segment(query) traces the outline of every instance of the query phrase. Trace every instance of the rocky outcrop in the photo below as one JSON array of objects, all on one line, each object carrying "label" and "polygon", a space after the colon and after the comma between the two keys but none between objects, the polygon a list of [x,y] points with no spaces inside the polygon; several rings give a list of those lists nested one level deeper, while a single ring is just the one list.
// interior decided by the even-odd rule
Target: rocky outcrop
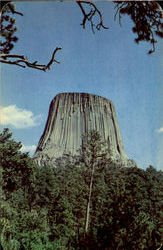
[{"label": "rocky outcrop", "polygon": [[52,101],[50,105],[49,113],[47,121],[44,132],[38,144],[34,157],[35,161],[40,165],[44,165],[48,161],[53,162],[57,158],[61,156],[65,153],[74,155],[77,154],[81,144],[81,138],[83,134],[90,131],[94,129],[98,131],[101,135],[103,140],[107,142],[108,146],[112,151],[115,159],[120,159],[124,160],[127,159],[123,146],[120,132],[117,121],[115,110],[113,103],[109,100],[100,96],[84,93],[61,93],[56,96]]}]

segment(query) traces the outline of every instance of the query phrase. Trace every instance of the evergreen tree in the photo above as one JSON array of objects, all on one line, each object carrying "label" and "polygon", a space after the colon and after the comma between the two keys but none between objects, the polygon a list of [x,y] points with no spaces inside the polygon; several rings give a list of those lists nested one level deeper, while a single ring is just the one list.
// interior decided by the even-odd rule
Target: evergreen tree
[{"label": "evergreen tree", "polygon": [[0,157],[1,179],[1,205],[0,209],[1,215],[1,241],[4,249],[19,249],[22,245],[26,246],[26,249],[31,249],[32,240],[32,233],[33,235],[37,232],[39,233],[40,226],[42,229],[43,222],[36,211],[32,209],[32,203],[33,201],[32,196],[34,187],[35,175],[35,166],[32,160],[27,153],[23,153],[20,151],[21,147],[21,143],[15,142],[12,138],[12,133],[9,132],[9,129],[5,129],[0,135]]},{"label": "evergreen tree", "polygon": [[88,170],[90,176],[89,185],[89,192],[88,196],[86,212],[85,221],[85,227],[84,231],[86,235],[88,232],[90,216],[90,211],[92,195],[93,182],[96,169],[102,169],[108,160],[108,149],[105,144],[102,140],[100,135],[98,131],[93,130],[86,134],[82,137],[81,154],[81,160],[84,165]]},{"label": "evergreen tree", "polygon": [[6,198],[8,198],[8,195],[14,191],[20,189],[18,188],[24,187],[24,191],[25,193],[27,187],[29,187],[30,179],[33,175],[34,171],[34,165],[28,154],[29,153],[22,153],[20,150],[22,146],[20,142],[15,142],[12,138],[12,133],[9,132],[9,129],[4,129],[3,133],[0,133],[0,164],[2,175],[2,187],[3,191],[6,195]]}]

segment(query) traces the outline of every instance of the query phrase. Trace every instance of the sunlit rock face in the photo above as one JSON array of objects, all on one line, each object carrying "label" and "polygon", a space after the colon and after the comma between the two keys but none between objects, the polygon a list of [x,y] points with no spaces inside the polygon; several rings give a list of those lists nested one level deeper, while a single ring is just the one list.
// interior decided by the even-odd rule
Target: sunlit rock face
[{"label": "sunlit rock face", "polygon": [[39,143],[34,156],[35,161],[40,165],[44,165],[50,161],[51,163],[57,158],[63,155],[64,153],[73,155],[78,154],[78,151],[81,145],[81,141],[82,135],[91,130],[97,130],[101,135],[103,140],[107,142],[108,146],[112,150],[114,158],[123,160],[127,159],[123,146],[120,132],[117,121],[115,110],[113,103],[109,100],[100,96],[84,93],[61,93],[56,96],[52,101],[50,105],[48,117],[46,125],[43,134],[40,139]]}]

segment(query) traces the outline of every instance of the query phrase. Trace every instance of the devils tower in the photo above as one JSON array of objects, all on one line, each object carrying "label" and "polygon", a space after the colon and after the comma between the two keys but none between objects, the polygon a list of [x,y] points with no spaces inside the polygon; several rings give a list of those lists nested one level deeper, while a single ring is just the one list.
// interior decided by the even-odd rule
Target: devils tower
[{"label": "devils tower", "polygon": [[49,112],[45,128],[43,134],[40,139],[39,143],[34,156],[35,161],[40,165],[45,165],[49,160],[52,162],[58,157],[62,156],[65,153],[75,155],[78,151],[81,145],[81,139],[83,134],[92,130],[98,130],[103,140],[107,142],[109,148],[111,148],[115,159],[116,158],[127,159],[123,146],[120,132],[113,103],[109,100],[100,96],[86,93],[61,93],[56,96],[52,101],[50,105]]}]

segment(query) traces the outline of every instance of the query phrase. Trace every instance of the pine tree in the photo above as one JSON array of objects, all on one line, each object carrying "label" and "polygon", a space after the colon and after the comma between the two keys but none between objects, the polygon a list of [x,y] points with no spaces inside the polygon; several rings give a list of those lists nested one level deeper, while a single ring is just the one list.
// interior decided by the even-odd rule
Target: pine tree
[{"label": "pine tree", "polygon": [[109,150],[106,145],[102,140],[100,135],[98,131],[94,130],[93,130],[83,135],[82,139],[82,143],[80,151],[81,153],[81,161],[86,168],[87,168],[89,175],[89,191],[86,210],[85,221],[84,231],[85,235],[88,233],[90,217],[91,201],[92,196],[93,184],[95,172],[97,169],[99,170],[103,168],[103,167],[109,160],[108,154]]}]

